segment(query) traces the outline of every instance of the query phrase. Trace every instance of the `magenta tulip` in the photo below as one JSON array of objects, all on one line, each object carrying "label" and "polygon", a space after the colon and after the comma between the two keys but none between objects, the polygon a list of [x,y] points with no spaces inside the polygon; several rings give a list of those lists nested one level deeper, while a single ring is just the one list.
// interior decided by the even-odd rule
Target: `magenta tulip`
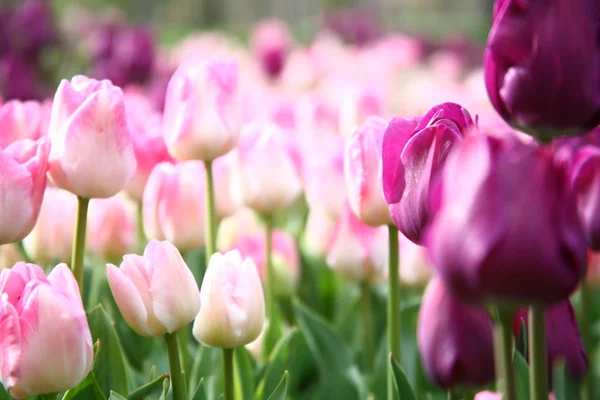
[{"label": "magenta tulip", "polygon": [[586,236],[588,247],[593,250],[600,251],[600,148],[593,146],[585,146],[574,154],[571,172],[571,180],[577,203],[577,208]]}]

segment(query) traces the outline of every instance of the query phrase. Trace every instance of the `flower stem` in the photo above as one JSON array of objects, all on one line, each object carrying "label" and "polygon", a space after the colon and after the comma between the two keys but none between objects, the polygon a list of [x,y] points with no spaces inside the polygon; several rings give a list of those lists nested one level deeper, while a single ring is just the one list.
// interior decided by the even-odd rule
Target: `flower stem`
[{"label": "flower stem", "polygon": [[172,385],[173,400],[185,400],[187,396],[184,379],[181,366],[178,341],[177,332],[171,334],[167,333],[164,336],[167,346],[170,371],[170,374]]},{"label": "flower stem", "polygon": [[224,400],[234,400],[234,386],[233,363],[233,359],[234,349],[223,349],[223,361],[224,383]]},{"label": "flower stem", "polygon": [[[580,285],[581,305],[581,332],[585,350],[586,350],[587,354],[591,354],[593,345],[592,340],[592,322],[591,318],[592,306],[592,300],[590,297],[590,289],[584,279]],[[583,385],[583,400],[594,400],[594,380],[591,372],[589,369],[584,378]]]},{"label": "flower stem", "polygon": [[513,363],[513,348],[512,321],[515,311],[498,308],[498,320],[494,327],[494,351],[496,372],[497,384],[496,390],[504,393],[503,400],[516,400],[516,387]]},{"label": "flower stem", "polygon": [[[388,225],[389,257],[388,289],[389,293],[387,308],[387,337],[388,351],[401,364],[400,334],[401,336],[400,317],[400,295],[399,272],[399,250],[398,231],[397,227],[393,225]],[[395,390],[391,367],[388,367],[387,396],[388,400],[395,400]]]},{"label": "flower stem", "polygon": [[57,400],[58,398],[58,393],[50,393],[48,394],[44,394],[40,396],[43,400]]},{"label": "flower stem", "polygon": [[529,320],[529,352],[530,368],[529,372],[530,380],[530,400],[546,400],[548,396],[547,344],[544,308],[536,305],[530,307],[528,312]]},{"label": "flower stem", "polygon": [[214,184],[212,168],[212,161],[205,161],[206,189],[205,203],[206,223],[205,229],[206,235],[206,266],[207,268],[211,257],[216,252],[216,231],[217,233],[216,217],[214,188]]},{"label": "flower stem", "polygon": [[82,297],[83,299],[84,285],[84,255],[85,251],[86,229],[89,199],[80,197],[78,197],[78,203],[75,232],[73,242],[71,267],[75,278],[78,283]]},{"label": "flower stem", "polygon": [[26,250],[24,246],[24,244],[22,240],[17,242],[17,246],[19,251],[19,253],[23,260],[24,261],[27,263],[32,263],[33,261]]},{"label": "flower stem", "polygon": [[272,242],[273,220],[272,215],[264,215],[266,238],[265,236],[266,244],[266,252],[265,256],[266,264],[266,289],[265,293],[266,309],[267,319],[272,322],[276,304],[274,282],[274,273],[272,261]]},{"label": "flower stem", "polygon": [[189,379],[189,374],[191,370],[192,366],[192,361],[188,350],[189,334],[188,325],[178,331],[177,334],[179,335],[178,340],[179,354],[181,362],[181,368],[184,380],[187,383]]},{"label": "flower stem", "polygon": [[145,248],[147,239],[144,231],[143,216],[143,205],[141,201],[137,203],[137,207],[136,242],[137,249],[139,254],[142,254]]},{"label": "flower stem", "polygon": [[373,367],[374,353],[373,328],[373,313],[371,299],[371,293],[369,285],[367,282],[361,282],[361,314],[363,330],[363,337],[364,343],[363,347],[364,359],[364,367],[367,374],[371,372]]}]

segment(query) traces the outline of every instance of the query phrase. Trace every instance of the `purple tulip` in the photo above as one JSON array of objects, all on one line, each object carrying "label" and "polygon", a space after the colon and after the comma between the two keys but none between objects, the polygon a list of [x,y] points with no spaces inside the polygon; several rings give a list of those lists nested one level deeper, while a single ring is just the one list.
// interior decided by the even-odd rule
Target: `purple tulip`
[{"label": "purple tulip", "polygon": [[578,213],[586,235],[587,243],[588,247],[595,251],[600,251],[600,148],[595,146],[585,146],[575,153],[571,170],[571,182],[576,198]]},{"label": "purple tulip", "polygon": [[544,140],[548,140],[555,136],[580,134],[597,126],[600,121],[600,62],[598,58],[599,14],[600,10],[595,0],[497,0],[485,55],[485,78],[487,90],[494,107],[507,122]]},{"label": "purple tulip", "polygon": [[23,100],[38,99],[40,95],[35,74],[34,66],[22,58],[14,54],[10,54],[0,59],[0,92],[5,99],[18,99]]},{"label": "purple tulip", "polygon": [[424,230],[430,219],[429,198],[430,187],[437,173],[441,168],[451,147],[462,139],[464,132],[473,127],[473,122],[468,112],[459,105],[452,103],[443,103],[433,108],[421,118],[396,118],[390,121],[383,138],[383,182],[384,194],[394,222],[405,236],[417,244],[421,243]]},{"label": "purple tulip", "polygon": [[465,301],[478,302],[497,301],[521,304],[552,304],[567,298],[576,287],[585,272],[586,254],[585,237],[576,212],[574,196],[571,191],[566,169],[556,163],[551,150],[539,146],[534,142],[523,143],[515,137],[494,137],[473,133],[449,156],[441,177],[439,187],[431,199],[437,210],[426,240],[432,262],[454,293]]},{"label": "purple tulip", "polygon": [[417,340],[424,368],[430,380],[444,389],[448,389],[456,387],[477,387],[486,385],[494,381],[493,328],[491,320],[485,309],[473,307],[464,304],[454,297],[439,277],[434,277],[428,285],[422,300],[417,330]]},{"label": "purple tulip", "polygon": [[12,49],[17,52],[22,56],[27,58],[36,57],[40,51],[46,46],[54,42],[56,38],[56,33],[54,27],[51,8],[49,0],[26,0],[14,10],[14,13],[10,21],[10,39]]}]

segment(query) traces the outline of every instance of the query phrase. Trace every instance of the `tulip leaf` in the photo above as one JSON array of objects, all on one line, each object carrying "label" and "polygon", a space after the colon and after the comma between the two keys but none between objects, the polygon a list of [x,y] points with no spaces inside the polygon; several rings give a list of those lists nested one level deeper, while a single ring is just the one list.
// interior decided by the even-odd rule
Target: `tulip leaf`
[{"label": "tulip leaf", "polygon": [[4,388],[2,384],[0,384],[0,400],[9,400],[9,396],[5,389]]},{"label": "tulip leaf", "polygon": [[280,381],[282,373],[285,373],[289,359],[291,343],[298,338],[300,334],[297,329],[293,329],[285,334],[278,342],[270,356],[267,363],[261,380],[256,392],[256,396],[252,397],[258,399],[267,399],[267,395],[273,392]]},{"label": "tulip leaf", "polygon": [[201,379],[193,395],[192,400],[208,400],[208,398],[205,391],[204,384],[204,379]]},{"label": "tulip leaf", "polygon": [[555,399],[558,400],[580,400],[581,396],[580,383],[573,378],[569,373],[566,367],[564,360],[562,360],[555,364],[553,371],[553,383]]},{"label": "tulip leaf", "polygon": [[287,379],[288,375],[288,371],[285,371],[282,378],[280,382],[273,392],[269,397],[268,400],[285,400],[287,395],[288,383]]},{"label": "tulip leaf", "polygon": [[514,351],[513,362],[515,373],[517,396],[517,400],[529,400],[529,369],[528,365],[526,361],[519,351]]},{"label": "tulip leaf", "polygon": [[402,368],[392,354],[390,354],[390,367],[392,371],[394,380],[394,385],[396,390],[397,400],[416,400],[413,390]]},{"label": "tulip leaf", "polygon": [[214,399],[218,397],[218,394],[223,392],[223,374],[215,371],[222,371],[222,350],[217,348],[212,348],[204,346],[200,346],[195,357],[189,381],[189,387],[193,388],[197,386],[200,379],[204,380],[203,385],[207,398]]},{"label": "tulip leaf", "polygon": [[88,321],[94,342],[99,342],[99,347],[92,371],[99,386],[105,396],[109,396],[111,391],[115,391],[118,393],[128,393],[127,369],[126,371],[125,361],[120,343],[112,322],[102,306],[98,305],[88,313]]},{"label": "tulip leaf", "polygon": [[111,391],[110,394],[110,396],[108,400],[127,400],[126,397],[123,396],[113,391]]},{"label": "tulip leaf", "polygon": [[524,318],[521,318],[520,321],[519,335],[516,344],[516,349],[520,354],[524,356],[526,355],[528,350],[527,337],[527,325]]},{"label": "tulip leaf", "polygon": [[73,388],[66,392],[62,399],[63,400],[106,400],[106,397],[101,390],[96,379],[91,372],[79,385]]},{"label": "tulip leaf", "polygon": [[161,397],[164,398],[165,386],[167,391],[168,391],[170,380],[168,375],[164,374],[151,382],[139,388],[128,394],[127,400],[153,400],[151,399],[159,400]]},{"label": "tulip leaf", "polygon": [[245,347],[239,347],[234,351],[235,362],[236,398],[247,400],[254,400],[254,368],[252,356]]}]

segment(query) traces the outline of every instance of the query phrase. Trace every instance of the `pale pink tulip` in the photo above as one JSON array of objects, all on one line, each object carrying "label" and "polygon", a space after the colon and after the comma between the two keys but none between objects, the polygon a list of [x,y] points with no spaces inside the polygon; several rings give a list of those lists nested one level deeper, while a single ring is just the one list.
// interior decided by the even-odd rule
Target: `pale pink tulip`
[{"label": "pale pink tulip", "polygon": [[474,400],[502,400],[503,395],[501,394],[503,393],[497,393],[489,391],[484,391],[476,394]]},{"label": "pale pink tulip", "polygon": [[265,229],[264,228],[259,217],[254,211],[248,208],[241,208],[232,215],[223,219],[219,225],[219,228],[217,236],[217,248],[222,252],[232,248],[237,241],[243,236],[257,234]]},{"label": "pale pink tulip", "polygon": [[265,318],[265,306],[263,290],[257,270],[251,258],[243,259],[238,251],[235,250],[224,254],[218,253],[212,254],[201,288],[201,306],[193,327],[193,333],[197,340],[210,347],[229,348],[234,348],[245,345],[255,340],[261,333]]},{"label": "pale pink tulip", "polygon": [[189,324],[195,317],[200,307],[200,296],[197,285],[191,272],[177,249],[169,242],[152,240],[148,244],[142,256],[133,254],[125,255],[119,268],[111,264],[107,264],[107,272],[108,282],[118,307],[127,323],[134,331],[143,336],[161,336],[167,333],[173,333]]},{"label": "pale pink tulip", "polygon": [[175,72],[168,85],[165,103],[163,131],[168,149],[172,156],[181,160],[200,160],[209,161],[225,154],[235,147],[239,136],[239,125],[241,121],[241,114],[238,90],[238,78],[237,63],[229,61],[207,60],[185,62]]},{"label": "pale pink tulip", "polygon": [[[239,199],[234,195],[232,187],[234,170],[236,161],[235,152],[231,152],[214,160],[212,164],[213,170],[214,189],[216,213],[217,219],[222,219],[234,214],[241,206]],[[198,179],[206,180],[204,176]]]},{"label": "pale pink tulip", "polygon": [[426,248],[415,244],[403,235],[399,233],[400,259],[400,272],[399,277],[402,284],[409,286],[413,286],[424,287],[433,275],[433,267],[429,261]]},{"label": "pale pink tulip", "polygon": [[71,257],[73,237],[77,210],[77,199],[75,195],[65,190],[50,186],[46,188],[38,219],[31,233],[22,241],[29,256],[37,262],[44,265],[53,262],[70,262]]},{"label": "pale pink tulip", "polygon": [[205,190],[204,165],[199,161],[187,161],[178,164],[162,163],[157,165],[151,173],[146,186],[143,199],[143,217],[145,234],[149,239],[168,240],[182,251],[197,249],[203,247],[205,243],[205,234],[204,230],[205,210],[204,200]]},{"label": "pale pink tulip", "polygon": [[11,143],[17,140],[28,139],[37,140],[42,134],[41,126],[42,122],[42,107],[40,103],[36,101],[28,101],[22,102],[18,100],[11,100],[0,106],[0,148],[5,148]]},{"label": "pale pink tulip", "polygon": [[0,375],[2,383],[13,398],[21,399],[42,394],[61,392],[77,386],[91,371],[93,356],[92,339],[79,291],[78,285],[68,267],[64,264],[57,265],[46,278],[41,268],[36,265],[20,262],[10,269],[0,271]]},{"label": "pale pink tulip", "polygon": [[46,173],[48,166],[49,142],[45,139],[41,139],[36,142],[27,139],[14,142],[5,149],[0,151],[0,168],[3,172],[0,176],[0,196],[2,200],[0,208],[0,244],[12,243],[23,239],[33,228],[39,213],[46,185]]},{"label": "pale pink tulip", "polygon": [[384,105],[383,94],[374,87],[349,87],[344,90],[342,94],[340,94],[339,131],[344,137],[350,137],[360,125],[364,124],[370,116],[380,116],[384,114],[385,109]]},{"label": "pale pink tulip", "polygon": [[302,242],[303,249],[310,255],[317,258],[323,258],[326,256],[328,245],[329,244],[336,225],[336,219],[333,218],[321,208],[316,207],[314,208],[310,208],[308,214]]},{"label": "pale pink tulip", "polygon": [[57,186],[70,191],[81,197],[88,198],[104,198],[111,197],[123,189],[134,175],[136,168],[136,161],[131,138],[126,119],[123,95],[122,90],[105,80],[99,81],[82,76],[76,76],[70,81],[63,80],[58,87],[53,103],[49,129],[49,134],[52,144],[50,156],[50,177]]}]

